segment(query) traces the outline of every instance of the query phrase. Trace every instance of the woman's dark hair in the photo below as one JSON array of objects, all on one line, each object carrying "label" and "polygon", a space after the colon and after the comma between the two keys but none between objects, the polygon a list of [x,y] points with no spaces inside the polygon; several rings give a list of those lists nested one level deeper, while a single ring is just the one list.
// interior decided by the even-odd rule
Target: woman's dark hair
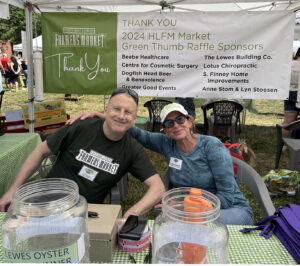
[{"label": "woman's dark hair", "polygon": [[299,56],[300,58],[300,47],[299,47],[293,59],[296,60]]},{"label": "woman's dark hair", "polygon": [[14,71],[17,71],[18,69],[18,63],[15,57],[13,56],[11,56],[11,60],[13,63],[13,67]]}]

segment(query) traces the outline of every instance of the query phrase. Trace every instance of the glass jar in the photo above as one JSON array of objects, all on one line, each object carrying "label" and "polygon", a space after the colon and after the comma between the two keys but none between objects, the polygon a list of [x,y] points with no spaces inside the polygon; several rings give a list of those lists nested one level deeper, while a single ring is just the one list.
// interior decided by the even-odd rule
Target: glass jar
[{"label": "glass jar", "polygon": [[89,240],[86,220],[87,214],[87,204],[86,199],[79,195],[79,190],[77,184],[71,180],[60,178],[47,178],[36,181],[30,182],[23,185],[13,194],[12,207],[7,213],[2,226],[2,240],[4,256],[4,262],[9,263],[89,263]]},{"label": "glass jar", "polygon": [[220,218],[220,202],[218,198],[211,193],[204,190],[183,187],[169,190],[164,195],[162,201],[162,212],[155,220],[153,228],[153,263],[169,263],[174,264],[178,263],[191,264],[225,264],[227,260],[227,251],[229,234],[226,226]]}]

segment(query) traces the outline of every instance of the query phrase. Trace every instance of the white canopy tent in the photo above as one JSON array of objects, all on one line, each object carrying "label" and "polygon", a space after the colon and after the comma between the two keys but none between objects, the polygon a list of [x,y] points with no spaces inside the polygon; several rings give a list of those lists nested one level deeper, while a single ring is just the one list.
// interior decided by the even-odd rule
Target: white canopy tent
[{"label": "white canopy tent", "polygon": [[297,10],[300,5],[300,0],[279,0],[275,1],[257,0],[58,0],[54,1],[48,0],[33,0],[29,1],[25,0],[6,0],[5,2],[22,8],[27,3],[32,5],[37,8],[41,12],[55,12],[59,11],[64,12],[74,12],[78,11],[83,12],[95,12],[99,11],[108,12],[128,12],[133,10],[137,12],[160,10],[163,5],[165,9],[170,6],[174,7],[179,10],[219,11],[259,10]]},{"label": "white canopy tent", "polygon": [[[29,107],[29,131],[34,132],[34,111],[33,70],[33,62],[32,53],[33,49],[32,34],[32,12],[95,12],[143,12],[160,11],[162,10],[166,12],[171,11],[206,11],[240,11],[244,10],[251,11],[263,11],[290,10],[297,12],[300,7],[300,0],[279,0],[275,1],[257,0],[0,0],[0,4],[10,4],[25,9],[26,21],[26,31],[28,66],[29,77],[28,88],[28,98],[30,102]],[[300,40],[300,33],[298,37],[294,39]]]},{"label": "white canopy tent", "polygon": [[[32,40],[33,48],[32,46],[33,51],[42,51],[42,36],[39,36],[35,38]],[[23,51],[23,47],[21,42],[20,44],[14,45],[13,48],[14,52],[21,52]]]}]

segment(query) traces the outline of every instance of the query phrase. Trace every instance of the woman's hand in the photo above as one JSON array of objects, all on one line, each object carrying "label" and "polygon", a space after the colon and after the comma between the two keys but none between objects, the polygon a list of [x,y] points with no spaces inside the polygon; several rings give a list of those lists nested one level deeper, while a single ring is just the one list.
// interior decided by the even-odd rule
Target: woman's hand
[{"label": "woman's hand", "polygon": [[95,111],[89,110],[91,111],[87,111],[79,113],[72,118],[69,119],[66,123],[66,124],[70,125],[74,123],[76,120],[81,119],[79,120],[84,120],[91,117],[98,117],[102,119],[105,119],[105,114]]}]

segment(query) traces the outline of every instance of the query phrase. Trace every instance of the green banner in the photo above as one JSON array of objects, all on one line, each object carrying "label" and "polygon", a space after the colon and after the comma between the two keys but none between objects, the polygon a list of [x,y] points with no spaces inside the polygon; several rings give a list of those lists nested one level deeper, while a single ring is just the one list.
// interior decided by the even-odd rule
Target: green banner
[{"label": "green banner", "polygon": [[43,51],[43,77],[44,91],[54,93],[71,93],[94,94],[110,94],[112,90],[116,88],[117,84],[117,45],[116,41],[117,29],[117,13],[42,13]]}]

